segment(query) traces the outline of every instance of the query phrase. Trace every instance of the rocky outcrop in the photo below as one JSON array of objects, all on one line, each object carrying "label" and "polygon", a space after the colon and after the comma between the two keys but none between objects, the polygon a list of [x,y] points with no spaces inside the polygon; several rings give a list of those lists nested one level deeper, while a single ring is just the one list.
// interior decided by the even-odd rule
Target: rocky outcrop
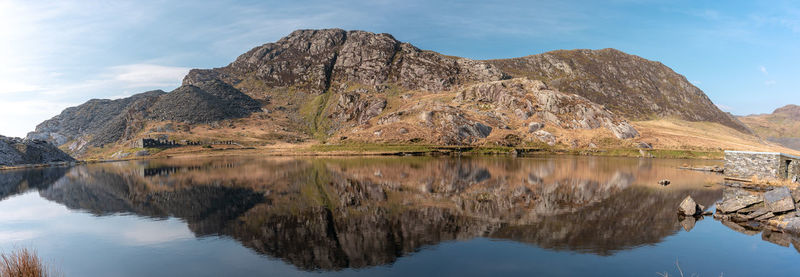
[{"label": "rocky outcrop", "polygon": [[15,138],[0,136],[0,166],[10,166],[40,164],[46,164],[60,162],[71,162],[76,160],[71,157],[53,145],[44,140]]},{"label": "rocky outcrop", "polygon": [[482,83],[471,86],[458,93],[456,99],[462,103],[477,104],[488,104],[493,105],[497,108],[505,109],[513,112],[519,119],[524,120],[534,116],[544,121],[548,124],[555,125],[567,129],[584,129],[607,128],[618,138],[623,139],[637,137],[639,133],[622,118],[600,106],[580,96],[562,93],[548,88],[543,82],[530,80],[522,78],[516,78],[509,80]]},{"label": "rocky outcrop", "polygon": [[90,147],[102,147],[103,145],[131,139],[145,127],[148,122],[171,121],[194,124],[207,123],[228,119],[245,117],[254,112],[259,111],[261,104],[233,87],[218,80],[207,80],[191,85],[182,86],[168,93],[161,91],[151,91],[116,100],[92,100],[79,106],[66,109],[59,115],[38,125],[36,131],[29,133],[27,137],[31,139],[43,139],[60,146],[69,143],[68,149],[72,153],[81,154]]},{"label": "rocky outcrop", "polygon": [[244,93],[255,93],[253,89],[291,86],[314,93],[323,93],[334,83],[353,82],[372,86],[390,83],[398,84],[407,89],[418,89],[436,92],[450,89],[456,85],[472,82],[497,80],[506,78],[505,74],[488,64],[467,59],[447,56],[430,51],[421,50],[410,44],[400,42],[388,34],[378,34],[361,31],[347,31],[339,29],[326,29],[322,30],[299,30],[273,43],[268,43],[255,48],[240,56],[232,63],[225,67],[207,70],[191,70],[184,80],[184,84],[193,84],[199,81],[214,79],[219,79],[231,84],[255,81],[262,85],[255,88],[251,87],[245,88]]},{"label": "rocky outcrop", "polygon": [[101,133],[100,130],[106,128],[116,117],[125,112],[130,105],[144,98],[157,97],[165,93],[160,90],[155,90],[135,95],[130,97],[113,100],[101,99],[93,99],[79,106],[67,108],[58,115],[37,125],[35,131],[27,134],[27,139],[35,139],[46,140],[54,144],[59,146],[76,139],[86,136],[90,136]]},{"label": "rocky outcrop", "polygon": [[147,117],[154,120],[193,123],[208,123],[225,119],[245,117],[251,113],[260,110],[260,104],[256,101],[229,85],[216,80],[211,80],[198,85],[203,86],[184,85],[167,94],[163,95],[147,112]]},{"label": "rocky outcrop", "polygon": [[689,82],[686,78],[659,62],[647,60],[637,56],[627,54],[615,49],[589,50],[559,50],[525,57],[486,61],[515,77],[525,77],[546,82],[550,86],[560,91],[577,94],[606,107],[611,111],[632,120],[647,120],[656,117],[674,117],[690,121],[701,121],[716,122],[746,133],[752,133],[749,129],[735,118],[717,108],[703,92]]},{"label": "rocky outcrop", "polygon": [[717,211],[714,215],[715,219],[721,220],[726,226],[737,231],[748,234],[756,234],[763,230],[764,239],[770,241],[771,232],[775,231],[795,235],[800,235],[800,212],[797,208],[800,191],[796,189],[792,190],[786,187],[776,187],[765,192],[753,191],[737,188],[726,188],[723,193],[723,199],[717,203]]}]

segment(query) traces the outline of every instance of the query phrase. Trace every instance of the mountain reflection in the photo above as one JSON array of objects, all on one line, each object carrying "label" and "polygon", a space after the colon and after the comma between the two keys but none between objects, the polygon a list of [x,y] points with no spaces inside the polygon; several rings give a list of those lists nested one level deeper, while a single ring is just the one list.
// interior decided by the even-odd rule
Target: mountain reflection
[{"label": "mountain reflection", "polygon": [[[400,257],[444,241],[486,237],[512,240],[549,249],[608,255],[638,246],[657,243],[681,229],[674,208],[688,194],[707,207],[721,196],[721,190],[701,185],[721,178],[717,175],[677,170],[678,162],[591,157],[519,158],[441,158],[419,157],[353,158],[269,158],[224,157],[203,159],[175,159],[99,164],[47,170],[0,173],[0,199],[35,188],[43,198],[99,216],[122,213],[157,219],[175,217],[184,220],[196,236],[228,236],[259,253],[278,258],[305,270],[333,270],[390,264]],[[669,177],[673,183],[668,188],[656,185],[657,179]]]}]

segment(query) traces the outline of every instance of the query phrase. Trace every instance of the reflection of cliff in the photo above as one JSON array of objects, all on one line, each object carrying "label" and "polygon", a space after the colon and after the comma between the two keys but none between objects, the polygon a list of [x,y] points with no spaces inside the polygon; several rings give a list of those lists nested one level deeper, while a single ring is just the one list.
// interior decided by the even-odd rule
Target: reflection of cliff
[{"label": "reflection of cliff", "polygon": [[160,218],[171,216],[185,219],[189,224],[190,229],[199,236],[216,234],[231,220],[235,219],[241,214],[263,200],[262,194],[244,188],[215,186],[196,186],[177,190],[145,191],[144,184],[131,176],[104,170],[92,170],[85,167],[75,167],[72,172],[48,188],[40,190],[40,195],[45,198],[63,204],[69,208],[85,210],[96,215],[107,215],[117,213],[131,213],[142,216]]},{"label": "reflection of cliff", "polygon": [[561,250],[568,250],[606,255],[611,255],[616,251],[628,249],[643,245],[658,243],[664,238],[677,232],[680,228],[674,208],[686,195],[690,195],[699,203],[708,206],[720,197],[719,190],[688,190],[677,193],[665,193],[649,188],[633,187],[622,191],[602,202],[578,210],[574,212],[545,217],[541,221],[528,225],[506,226],[488,236],[535,244],[540,247]]},{"label": "reflection of cliff", "polygon": [[[39,189],[42,196],[72,208],[86,210],[94,214],[128,213],[157,218],[172,216],[184,219],[197,235],[222,235],[231,237],[257,252],[278,258],[306,270],[332,270],[390,264],[398,258],[443,241],[488,237],[514,240],[546,248],[608,255],[637,246],[656,243],[679,230],[674,207],[689,193],[701,204],[708,205],[720,197],[720,190],[700,188],[711,175],[690,171],[671,172],[669,161],[643,162],[633,159],[559,158],[551,159],[475,158],[412,158],[311,159],[264,159],[238,158],[156,161],[144,164],[132,163],[75,167],[52,186]],[[654,184],[665,173],[673,174],[676,185],[665,188]],[[160,174],[140,174],[144,167]]]},{"label": "reflection of cliff", "polygon": [[39,168],[24,170],[10,170],[0,172],[0,201],[8,197],[28,191],[30,189],[41,189],[49,186],[64,175],[68,169],[67,167],[50,167],[46,168]]}]

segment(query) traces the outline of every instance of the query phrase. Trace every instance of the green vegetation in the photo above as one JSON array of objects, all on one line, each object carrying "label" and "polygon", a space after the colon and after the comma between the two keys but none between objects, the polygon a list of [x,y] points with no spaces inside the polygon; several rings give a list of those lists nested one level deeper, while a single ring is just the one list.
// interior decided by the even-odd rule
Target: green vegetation
[{"label": "green vegetation", "polygon": [[530,155],[553,154],[606,156],[629,157],[642,157],[644,152],[645,157],[679,159],[723,159],[724,153],[719,151],[680,150],[658,149],[647,149],[627,148],[605,149],[573,149],[544,145],[532,145],[524,147],[494,146],[446,146],[411,144],[384,144],[362,143],[345,143],[341,144],[321,144],[312,146],[302,151],[316,153],[349,152],[364,154],[378,154],[446,154],[455,153],[467,155],[507,155],[515,152],[519,155]]},{"label": "green vegetation", "polygon": [[328,105],[328,101],[331,95],[330,91],[325,93],[318,95],[300,108],[300,113],[304,119],[309,123],[309,133],[313,134],[314,137],[321,140],[327,139],[327,132],[330,128],[329,123],[323,115],[324,112]]}]

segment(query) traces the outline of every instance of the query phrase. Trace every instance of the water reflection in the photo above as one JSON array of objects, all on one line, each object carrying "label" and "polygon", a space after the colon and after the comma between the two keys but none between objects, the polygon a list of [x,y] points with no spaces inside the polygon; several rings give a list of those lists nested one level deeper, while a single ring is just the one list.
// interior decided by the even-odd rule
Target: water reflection
[{"label": "water reflection", "polygon": [[[675,207],[688,193],[701,205],[709,206],[721,196],[720,188],[701,185],[718,181],[719,175],[677,170],[678,161],[572,157],[529,159],[492,158],[332,158],[318,159],[229,157],[202,159],[176,159],[100,164],[72,167],[0,173],[0,199],[34,189],[42,197],[70,208],[101,216],[121,213],[156,219],[177,218],[185,222],[195,236],[226,236],[259,253],[281,259],[304,270],[333,270],[389,264],[426,246],[436,245],[444,241],[485,237],[517,241],[549,249],[606,255],[644,245],[654,244],[688,226],[677,218]],[[656,182],[667,176],[673,183],[668,187],[657,186]]]}]

